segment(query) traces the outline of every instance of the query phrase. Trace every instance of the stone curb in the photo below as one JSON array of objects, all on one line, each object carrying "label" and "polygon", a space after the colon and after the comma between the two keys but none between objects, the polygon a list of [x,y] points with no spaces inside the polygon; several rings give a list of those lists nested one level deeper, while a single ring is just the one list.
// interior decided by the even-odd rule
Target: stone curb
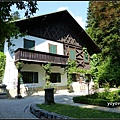
[{"label": "stone curb", "polygon": [[53,112],[49,112],[43,109],[38,108],[36,105],[36,103],[34,103],[30,105],[30,112],[36,116],[36,117],[40,118],[44,119],[42,118],[47,119],[73,119],[67,116],[64,116],[57,114]]}]

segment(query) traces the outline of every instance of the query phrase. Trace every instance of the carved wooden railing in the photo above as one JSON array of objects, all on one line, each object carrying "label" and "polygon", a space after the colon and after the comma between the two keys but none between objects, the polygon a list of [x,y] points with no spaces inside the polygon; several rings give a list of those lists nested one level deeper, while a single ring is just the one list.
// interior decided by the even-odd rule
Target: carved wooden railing
[{"label": "carved wooden railing", "polygon": [[32,50],[30,50],[22,48],[18,48],[15,52],[15,61],[25,61],[32,62],[45,63],[49,62],[54,64],[65,65],[66,65],[68,58],[68,56],[55,54],[43,52]]}]

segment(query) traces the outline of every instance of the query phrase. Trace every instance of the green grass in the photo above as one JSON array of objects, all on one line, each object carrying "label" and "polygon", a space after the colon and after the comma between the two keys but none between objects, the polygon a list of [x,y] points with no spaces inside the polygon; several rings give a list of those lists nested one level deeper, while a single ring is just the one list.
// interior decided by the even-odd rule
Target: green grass
[{"label": "green grass", "polygon": [[38,107],[42,109],[47,110],[49,112],[53,112],[61,115],[68,116],[72,118],[120,118],[120,114],[118,113],[104,112],[106,111],[94,110],[89,108],[85,108],[74,106],[72,106],[64,104],[60,104],[56,103],[57,104],[50,105],[40,104],[36,104],[37,106]]}]

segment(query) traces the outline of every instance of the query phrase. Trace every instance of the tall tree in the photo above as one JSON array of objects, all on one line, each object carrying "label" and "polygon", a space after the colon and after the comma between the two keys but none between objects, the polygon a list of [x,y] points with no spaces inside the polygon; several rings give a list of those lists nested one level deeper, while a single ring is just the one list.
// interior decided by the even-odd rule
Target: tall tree
[{"label": "tall tree", "polygon": [[9,2],[1,2],[0,5],[0,44],[3,44],[6,38],[7,40],[8,38],[8,42],[10,42],[10,38],[14,36],[17,37],[18,37],[19,31],[19,29],[14,25],[15,24],[11,22],[12,18],[11,13],[11,7],[14,5],[16,5],[16,8],[19,10],[25,10],[25,16],[28,17],[34,14],[34,12],[35,14],[37,9],[38,11],[37,5],[37,1],[20,1],[16,2],[10,1],[12,2],[7,1]]},{"label": "tall tree", "polygon": [[20,19],[20,15],[18,11],[15,11],[15,12],[11,14],[12,18],[12,20],[16,20]]},{"label": "tall tree", "polygon": [[[120,82],[118,82],[120,78],[120,75],[115,71],[119,71],[120,65],[120,32],[119,34],[120,26],[120,2],[118,1],[98,1],[93,1],[89,2],[87,21],[87,32],[101,49],[102,49],[101,58],[101,62],[100,66],[104,66],[103,67],[98,67],[103,69],[99,69],[98,70],[98,80],[101,81],[109,81],[112,85],[113,83],[119,85],[120,85]],[[102,78],[100,77],[101,75],[102,77]],[[117,68],[116,66],[117,64]],[[100,71],[102,70],[102,72]],[[116,81],[117,79],[117,83]],[[107,67],[104,67],[105,66]],[[104,74],[105,73],[107,74]]]}]

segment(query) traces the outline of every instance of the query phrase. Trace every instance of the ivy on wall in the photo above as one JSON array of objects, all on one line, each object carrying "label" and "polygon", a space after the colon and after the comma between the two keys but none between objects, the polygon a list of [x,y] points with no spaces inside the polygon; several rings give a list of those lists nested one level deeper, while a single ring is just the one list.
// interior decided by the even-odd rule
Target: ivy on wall
[{"label": "ivy on wall", "polygon": [[89,56],[87,50],[87,48],[83,47],[84,59],[85,62],[89,62]]},{"label": "ivy on wall", "polygon": [[76,61],[72,60],[68,60],[66,69],[67,75],[67,87],[70,88],[71,84],[73,81],[72,74],[74,73],[79,74],[77,73],[81,74],[80,73],[86,74],[90,74],[91,72],[92,71],[78,68],[77,67]]},{"label": "ivy on wall", "polygon": [[45,75],[44,80],[45,80],[45,84],[44,88],[51,88],[52,86],[51,85],[52,83],[50,81],[51,67],[51,63],[46,63],[48,64],[42,65],[42,66],[45,71]]},{"label": "ivy on wall", "polygon": [[4,53],[2,52],[0,52],[0,83],[2,83],[3,78],[4,74],[6,61],[6,57]]}]

